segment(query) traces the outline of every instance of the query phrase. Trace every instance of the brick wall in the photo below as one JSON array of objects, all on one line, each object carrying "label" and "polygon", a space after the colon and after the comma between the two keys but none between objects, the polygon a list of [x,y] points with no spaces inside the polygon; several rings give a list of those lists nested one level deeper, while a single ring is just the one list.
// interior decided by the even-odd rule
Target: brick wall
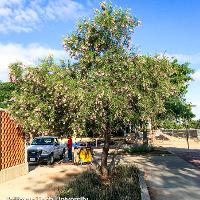
[{"label": "brick wall", "polygon": [[21,127],[16,124],[15,122],[7,112],[3,111],[0,110],[0,170],[1,170],[18,165],[25,163],[25,144],[24,135]]}]

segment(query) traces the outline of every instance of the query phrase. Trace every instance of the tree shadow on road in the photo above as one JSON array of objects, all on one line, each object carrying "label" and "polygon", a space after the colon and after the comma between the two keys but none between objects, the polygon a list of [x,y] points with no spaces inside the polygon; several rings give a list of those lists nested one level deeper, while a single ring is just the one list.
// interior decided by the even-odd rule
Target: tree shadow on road
[{"label": "tree shadow on road", "polygon": [[187,148],[179,148],[171,147],[167,147],[168,150],[172,152],[176,155],[181,158],[187,162],[188,162],[197,167],[200,169],[200,149],[197,149],[193,148],[188,150]]},{"label": "tree shadow on road", "polygon": [[122,162],[128,164],[135,164],[140,169],[144,170],[145,174],[145,178],[151,195],[152,195],[152,199],[171,199],[194,200],[192,199],[199,200],[200,198],[200,190],[199,192],[200,184],[200,170],[178,157],[174,155],[174,156],[163,155],[163,156],[127,156],[122,158]]}]

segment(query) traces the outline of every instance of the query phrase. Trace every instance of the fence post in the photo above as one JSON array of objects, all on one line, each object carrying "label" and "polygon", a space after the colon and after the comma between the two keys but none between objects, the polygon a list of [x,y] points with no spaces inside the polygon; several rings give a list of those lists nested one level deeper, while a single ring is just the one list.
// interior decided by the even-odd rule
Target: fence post
[{"label": "fence post", "polygon": [[197,139],[200,140],[200,129],[197,129]]}]

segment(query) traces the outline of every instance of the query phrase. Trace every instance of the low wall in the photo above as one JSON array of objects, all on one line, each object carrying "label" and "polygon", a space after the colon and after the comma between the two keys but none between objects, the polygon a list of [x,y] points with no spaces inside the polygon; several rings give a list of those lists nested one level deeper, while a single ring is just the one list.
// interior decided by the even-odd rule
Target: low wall
[{"label": "low wall", "polygon": [[7,181],[11,180],[20,176],[26,175],[28,172],[28,163],[24,163],[24,164],[17,165],[12,167],[7,168],[0,171],[0,184]]},{"label": "low wall", "polygon": [[[187,130],[183,129],[184,130],[179,129],[181,130],[169,129],[164,129],[166,130],[162,130],[162,132],[168,135],[176,137],[180,137],[185,138],[187,135]],[[198,139],[200,140],[200,129],[188,129],[189,134],[189,138]]]},{"label": "low wall", "polygon": [[0,183],[16,178],[16,177],[24,175],[28,173],[28,166],[26,157],[26,153],[25,136],[23,132],[22,127],[15,122],[15,121],[8,112],[1,110],[0,111]]}]

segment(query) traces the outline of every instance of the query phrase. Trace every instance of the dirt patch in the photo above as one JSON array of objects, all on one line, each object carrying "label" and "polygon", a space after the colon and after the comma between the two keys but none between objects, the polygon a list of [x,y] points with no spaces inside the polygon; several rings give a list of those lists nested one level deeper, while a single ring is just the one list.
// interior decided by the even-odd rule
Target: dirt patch
[{"label": "dirt patch", "polygon": [[[156,146],[168,147],[179,148],[183,148],[187,149],[188,147],[187,141],[186,138],[179,138],[171,136],[165,134],[161,134],[159,137],[161,138],[159,139],[158,140],[155,136],[154,139],[153,137],[152,144]],[[189,145],[190,149],[200,149],[200,141],[196,139],[190,138],[189,139]],[[161,137],[165,138],[169,138],[167,139],[163,139],[162,141]]]},{"label": "dirt patch", "polygon": [[163,135],[158,135],[160,136],[155,136],[156,141],[157,140],[161,140],[168,141],[169,139],[169,138]]}]

